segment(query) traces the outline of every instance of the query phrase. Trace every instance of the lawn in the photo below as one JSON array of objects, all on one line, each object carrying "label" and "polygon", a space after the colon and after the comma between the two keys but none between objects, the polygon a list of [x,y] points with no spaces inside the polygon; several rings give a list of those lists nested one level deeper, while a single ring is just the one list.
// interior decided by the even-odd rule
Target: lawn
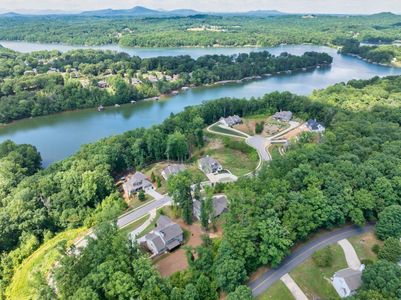
[{"label": "lawn", "polygon": [[383,243],[382,241],[378,240],[374,233],[373,232],[370,232],[351,238],[348,239],[353,246],[360,260],[368,259],[374,261],[378,260],[377,259],[377,255],[372,251],[372,246],[376,244],[382,245]]},{"label": "lawn", "polygon": [[223,128],[218,125],[220,124],[214,124],[214,125],[210,127],[210,130],[218,133],[227,134],[235,136],[242,138],[247,138],[247,136],[236,131],[231,130],[227,128]]},{"label": "lawn", "polygon": [[127,211],[135,209],[145,204],[154,200],[152,197],[147,194],[145,194],[145,200],[143,201],[139,200],[138,197],[138,193],[131,195],[127,200],[126,198],[126,202],[128,206],[128,210]]},{"label": "lawn", "polygon": [[281,280],[279,280],[276,282],[267,290],[264,293],[257,297],[257,300],[293,300],[295,299],[292,295],[291,293],[285,285]]},{"label": "lawn", "polygon": [[137,228],[146,222],[149,218],[149,214],[146,215],[130,224],[127,226],[119,230],[127,235],[135,229]]},{"label": "lawn", "polygon": [[7,295],[7,299],[13,299],[17,300],[24,299],[36,299],[37,297],[35,288],[36,284],[35,279],[36,274],[41,274],[46,276],[51,269],[54,263],[56,262],[60,255],[57,249],[57,245],[61,242],[66,241],[67,245],[71,245],[75,239],[86,231],[86,228],[80,228],[78,229],[68,230],[57,235],[53,238],[46,242],[31,255],[26,259],[23,262],[17,269],[12,280],[11,284],[7,289],[6,293]]},{"label": "lawn", "polygon": [[291,272],[290,274],[294,280],[300,287],[309,299],[340,299],[331,283],[330,279],[336,271],[343,269],[347,267],[345,256],[342,249],[338,244],[330,245],[333,255],[333,262],[330,267],[324,268],[317,267],[311,258],[308,259]]},{"label": "lawn", "polygon": [[216,137],[209,140],[208,144],[195,154],[199,158],[208,155],[214,158],[222,164],[223,168],[230,171],[237,176],[242,176],[255,170],[259,160],[256,150],[247,145],[244,140],[235,138],[221,137]]}]

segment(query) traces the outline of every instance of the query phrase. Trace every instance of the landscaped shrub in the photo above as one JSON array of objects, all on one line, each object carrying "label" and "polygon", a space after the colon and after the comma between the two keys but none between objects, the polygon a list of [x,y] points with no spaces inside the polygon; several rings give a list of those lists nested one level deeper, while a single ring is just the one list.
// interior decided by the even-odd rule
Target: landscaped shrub
[{"label": "landscaped shrub", "polygon": [[327,247],[323,249],[316,252],[312,255],[312,259],[315,264],[319,267],[326,268],[324,267],[329,267],[332,265],[333,261],[333,255],[332,251],[330,247]]}]

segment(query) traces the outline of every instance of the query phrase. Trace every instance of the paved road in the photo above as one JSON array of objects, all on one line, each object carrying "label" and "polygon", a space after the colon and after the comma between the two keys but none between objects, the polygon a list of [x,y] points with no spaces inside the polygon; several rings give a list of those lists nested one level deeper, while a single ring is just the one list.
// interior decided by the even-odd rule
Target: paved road
[{"label": "paved road", "polygon": [[125,214],[119,217],[117,221],[117,225],[120,229],[121,228],[144,216],[154,209],[157,209],[168,204],[170,201],[171,203],[171,198],[167,196],[164,196],[164,197],[153,201],[139,208]]},{"label": "paved road", "polygon": [[264,161],[268,161],[271,160],[271,157],[269,153],[266,149],[266,148],[269,144],[269,140],[259,135],[255,135],[257,136],[252,136],[246,139],[246,143],[252,147],[257,150],[258,153],[260,158]]},{"label": "paved road", "polygon": [[362,228],[355,226],[349,226],[339,229],[330,232],[312,240],[294,252],[283,261],[277,268],[269,270],[263,274],[257,279],[249,284],[250,287],[254,296],[257,296],[261,294],[284,275],[290,272],[308,258],[316,251],[341,240],[365,233],[374,229],[373,225],[368,225]]}]

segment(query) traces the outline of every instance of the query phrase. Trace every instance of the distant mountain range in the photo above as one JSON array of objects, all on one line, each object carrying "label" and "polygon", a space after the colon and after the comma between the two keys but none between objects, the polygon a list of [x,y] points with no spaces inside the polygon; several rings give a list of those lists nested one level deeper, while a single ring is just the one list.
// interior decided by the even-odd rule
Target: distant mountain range
[{"label": "distant mountain range", "polygon": [[39,11],[31,10],[23,10],[12,12],[5,12],[5,10],[0,10],[4,12],[1,16],[5,16],[12,17],[26,15],[71,15],[94,16],[104,17],[117,16],[147,17],[182,17],[200,15],[239,16],[253,16],[262,17],[284,15],[285,13],[274,10],[261,10],[245,12],[202,12],[190,9],[161,10],[155,10],[140,6],[137,6],[130,9],[108,9],[91,11],[77,12],[71,12],[55,10],[43,10]]}]

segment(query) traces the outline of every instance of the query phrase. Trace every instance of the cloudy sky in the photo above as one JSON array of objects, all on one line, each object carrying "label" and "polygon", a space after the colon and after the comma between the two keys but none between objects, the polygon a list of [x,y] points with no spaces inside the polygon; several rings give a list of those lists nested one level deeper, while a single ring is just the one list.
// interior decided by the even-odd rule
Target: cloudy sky
[{"label": "cloudy sky", "polygon": [[145,6],[150,8],[161,9],[189,8],[204,11],[243,11],[263,9],[271,10],[273,9],[288,12],[298,12],[302,13],[306,12],[321,13],[372,13],[386,11],[401,13],[401,0],[239,0],[155,0],[0,0],[0,9],[9,11],[24,10],[66,10],[70,11],[83,10],[91,10],[109,8],[130,8],[137,5]]}]

